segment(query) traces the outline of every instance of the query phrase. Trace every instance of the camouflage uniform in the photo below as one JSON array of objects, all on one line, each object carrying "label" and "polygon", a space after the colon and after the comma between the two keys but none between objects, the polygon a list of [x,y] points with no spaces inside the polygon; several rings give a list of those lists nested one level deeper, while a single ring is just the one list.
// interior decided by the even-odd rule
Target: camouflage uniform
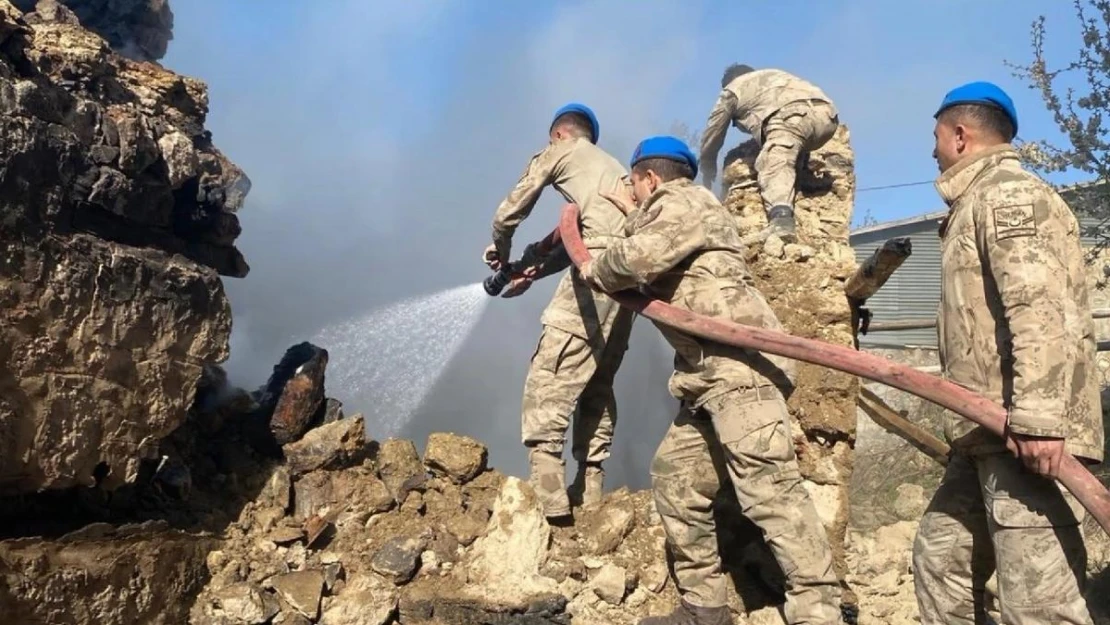
[{"label": "camouflage uniform", "polygon": [[[944,377],[1009,408],[1009,429],[1020,434],[1066,438],[1066,448],[1072,455],[1094,461],[1102,461],[1103,429],[1095,358],[1095,341],[1077,222],[1069,207],[1047,184],[1021,168],[1018,156],[1007,143],[966,159],[945,172],[935,185],[951,209],[942,228],[942,289],[937,328]],[[943,480],[922,521],[915,541],[913,564],[917,597],[923,623],[973,623],[982,609],[983,585],[996,567],[1002,615],[1007,625],[1092,623],[1082,594],[1086,555],[1080,525],[1086,513],[1071,495],[1052,480],[1032,474],[1006,450],[1002,439],[952,413],[946,417],[945,432],[955,450]]]},{"label": "camouflage uniform", "polygon": [[700,162],[711,177],[730,122],[737,128],[751,135],[762,147],[755,164],[761,195],[766,208],[794,205],[796,173],[800,156],[821,147],[830,140],[839,124],[837,109],[823,91],[809,82],[778,69],[764,69],[750,72],[735,78],[722,90],[710,115],[702,139]]},{"label": "camouflage uniform", "polygon": [[[601,463],[608,458],[617,415],[612,384],[627,347],[634,313],[622,308],[607,295],[593,291],[574,269],[563,276],[541,318],[543,328],[526,378],[522,410],[522,441],[530,450],[533,483],[549,517],[563,516],[570,513],[562,458],[567,429],[577,406],[572,453],[580,467],[575,487],[587,501],[600,498]],[[493,222],[493,242],[506,247],[519,224],[529,215],[544,186],[551,185],[568,201],[580,207],[582,233],[588,247],[595,250],[623,237],[624,215],[617,207],[599,195],[599,191],[615,191],[628,183],[626,171],[619,162],[585,138],[555,141],[533,156],[521,179],[497,209]],[[571,263],[562,248],[545,262],[540,276],[560,272]]]},{"label": "camouflage uniform", "polygon": [[[657,451],[651,467],[655,504],[663,520],[674,563],[675,579],[685,602],[702,608],[726,606],[726,578],[722,573],[711,504],[721,485],[711,457],[721,457],[744,513],[761,528],[787,578],[785,613],[789,623],[839,623],[839,586],[827,537],[800,475],[790,433],[789,414],[778,386],[790,386],[794,369],[792,361],[697,338],[665,325],[656,324],[675,350],[675,371],[669,382],[670,392],[684,404]],[[611,292],[638,287],[658,299],[703,315],[783,331],[774,313],[756,287],[744,261],[743,248],[734,220],[709,191],[687,179],[667,182],[629,216],[628,237],[595,257],[590,274],[600,287]]]}]

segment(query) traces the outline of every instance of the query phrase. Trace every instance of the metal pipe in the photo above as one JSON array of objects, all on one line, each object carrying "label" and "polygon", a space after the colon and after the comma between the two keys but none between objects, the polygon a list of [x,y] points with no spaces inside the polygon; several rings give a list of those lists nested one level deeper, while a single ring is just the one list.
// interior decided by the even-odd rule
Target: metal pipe
[{"label": "metal pipe", "polygon": [[905,418],[873,391],[865,387],[861,387],[857,404],[876,424],[906,441],[912,446],[929,456],[942,465],[947,465],[950,448],[948,444],[942,441],[923,428]]},{"label": "metal pipe", "polygon": [[[919,329],[926,329],[936,327],[936,318],[928,319],[913,319],[897,321],[879,322],[874,322],[869,325],[867,334],[878,332],[888,332]],[[1091,316],[1095,320],[1110,318],[1110,309],[1094,309]]]},{"label": "metal pipe", "polygon": [[[888,385],[940,405],[986,428],[998,436],[1003,437],[1007,413],[1001,406],[968,390],[939,378],[875,355],[820,341],[793,336],[779,332],[699,315],[632,291],[609,294],[620,304],[652,320],[702,338],[743,348],[761,351],[837,370]],[[1081,462],[1066,451],[1057,478],[1092,515],[1106,532],[1110,535],[1110,492]],[[574,203],[563,208],[559,228],[561,240],[575,266],[579,267],[591,258],[579,231],[579,209]]]},{"label": "metal pipe", "polygon": [[852,300],[863,301],[874,295],[887,281],[892,275],[910,256],[912,252],[912,240],[908,237],[900,237],[887,240],[879,247],[858,267],[856,272],[845,282],[844,291],[847,297]]}]

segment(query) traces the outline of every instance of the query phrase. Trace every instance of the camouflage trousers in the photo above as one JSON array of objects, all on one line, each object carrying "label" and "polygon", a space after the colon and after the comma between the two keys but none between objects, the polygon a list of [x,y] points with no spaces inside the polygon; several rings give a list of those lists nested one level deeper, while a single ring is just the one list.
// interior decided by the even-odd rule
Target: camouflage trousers
[{"label": "camouflage trousers", "polygon": [[746,517],[759,527],[786,577],[785,617],[789,624],[839,624],[841,587],[834,569],[830,543],[801,477],[790,432],[787,407],[779,391],[772,386],[725,393],[706,402],[701,411],[681,410],[658,449],[651,467],[655,505],[662,518],[678,590],[687,602],[702,607],[726,606],[727,581],[722,569],[712,508],[713,500],[723,483],[730,482]]},{"label": "camouflage trousers", "polygon": [[525,446],[561,457],[572,415],[574,419],[572,455],[580,463],[599,464],[608,458],[617,417],[617,411],[613,388],[614,378],[626,351],[634,317],[630,310],[614,305],[611,312],[601,323],[601,331],[588,339],[545,324],[526,376],[522,409],[522,441]]},{"label": "camouflage trousers", "polygon": [[821,147],[831,139],[839,125],[838,117],[827,103],[820,102],[795,102],[785,106],[767,119],[764,124],[762,146],[755,162],[758,183],[765,208],[781,205],[793,207],[796,194],[796,179],[800,156]]},{"label": "camouflage trousers", "polygon": [[1028,472],[1019,461],[1007,453],[972,456],[953,453],[943,479],[920,524],[913,549],[913,568],[915,591],[923,625],[968,623],[985,624],[984,585],[995,572],[1002,618],[1007,625],[1092,624],[1083,593],[1087,557],[1080,524],[1086,512],[1070,494],[1054,481]]}]

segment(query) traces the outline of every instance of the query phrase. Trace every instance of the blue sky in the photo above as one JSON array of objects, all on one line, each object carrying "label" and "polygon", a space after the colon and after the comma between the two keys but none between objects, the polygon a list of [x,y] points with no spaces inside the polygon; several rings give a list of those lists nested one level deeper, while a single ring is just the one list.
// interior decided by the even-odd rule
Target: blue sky
[{"label": "blue sky", "polygon": [[[351,0],[320,3],[192,1],[175,6],[175,40],[164,63],[177,70],[204,78],[212,87],[211,121],[216,140],[253,175],[258,195],[267,195],[266,178],[286,170],[279,162],[259,162],[256,149],[241,144],[258,136],[235,127],[246,117],[283,115],[290,126],[271,135],[355,153],[358,145],[375,145],[377,154],[358,154],[350,168],[371,167],[383,148],[425,137],[432,120],[477,91],[509,93],[487,112],[506,121],[503,133],[543,140],[535,129],[563,100],[580,99],[594,104],[603,121],[603,144],[623,159],[636,137],[666,131],[675,119],[700,128],[716,94],[720,70],[733,60],[791,70],[821,85],[838,104],[854,138],[859,188],[930,180],[936,171],[931,158],[931,113],[948,87],[982,78],[1000,83],[1018,102],[1023,138],[1058,137],[1038,95],[1012,76],[1003,60],[1028,60],[1030,24],[1040,14],[1048,16],[1050,32],[1049,53],[1062,61],[1070,59],[1078,41],[1072,6],[1061,0],[905,1],[735,3],[731,2],[427,2],[391,3]],[[883,221],[938,208],[931,185],[859,193],[856,220],[868,212]],[[539,69],[544,63],[574,67],[531,93],[521,93],[511,76],[499,75],[495,65],[532,57]],[[497,173],[484,199],[492,200],[515,172]],[[630,73],[615,86],[608,79],[625,69]],[[622,123],[630,110],[638,125]],[[275,151],[264,150],[266,160],[276,158]],[[619,135],[608,132],[617,120]],[[730,145],[741,137],[730,133]]]},{"label": "blue sky", "polygon": [[[817,83],[834,99],[853,135],[858,186],[855,223],[867,215],[885,221],[940,209],[932,184],[867,192],[872,187],[931,181],[937,171],[931,158],[933,113],[947,89],[970,80],[993,80],[1008,90],[1018,105],[1022,138],[1059,137],[1037,94],[1012,76],[1004,61],[1028,61],[1030,24],[1043,12],[1049,20],[1048,56],[1066,63],[1079,47],[1077,23],[1070,4],[1061,0],[915,0],[791,1],[744,3],[689,0],[517,2],[501,0],[383,2],[378,0],[264,1],[191,0],[174,4],[175,34],[163,65],[203,80],[210,86],[209,126],[217,145],[246,170],[254,185],[240,216],[245,230],[238,243],[253,268],[249,279],[227,281],[237,323],[232,369],[249,361],[252,376],[265,374],[277,337],[298,336],[383,303],[472,281],[486,270],[474,260],[488,240],[491,215],[532,154],[544,145],[551,112],[570,99],[589,103],[602,119],[601,145],[623,161],[642,137],[668,131],[677,120],[700,129],[717,95],[721,70],[734,61],[784,68]],[[560,198],[548,191],[517,236],[521,244],[546,233],[555,224]],[[519,300],[522,318],[540,309],[554,285],[550,283]],[[746,138],[732,129],[726,148]],[[381,269],[403,261],[405,271]]]},{"label": "blue sky", "polygon": [[[587,101],[601,117],[601,145],[624,162],[640,138],[669,131],[676,120],[699,129],[715,100],[723,67],[733,62],[783,68],[817,83],[835,100],[853,136],[859,188],[933,180],[932,115],[947,89],[970,80],[994,80],[1010,92],[1017,104],[1024,139],[1057,136],[1038,96],[1013,78],[1004,61],[1028,61],[1030,25],[1041,12],[1049,16],[1049,56],[1068,62],[1079,45],[1071,4],[1062,0],[900,0],[715,2],[693,0],[516,2],[497,0],[384,2],[377,0],[176,0],[174,37],[163,65],[209,83],[212,138],[252,179],[238,244],[253,269],[247,279],[225,281],[234,313],[231,358],[226,365],[234,381],[249,388],[262,382],[287,346],[315,335],[320,328],[399,300],[482,280],[488,271],[479,261],[493,213],[533,153],[544,146],[551,112],[569,100]],[[547,279],[516,300],[494,300],[404,435],[415,440],[438,428],[479,436],[491,446],[491,464],[520,475],[527,465],[516,426],[524,377],[539,331],[539,316],[556,283]],[[643,486],[651,453],[674,413],[666,388],[672,354],[649,323],[638,323],[615,386],[621,412],[637,424],[615,440],[615,485]],[[855,216],[889,220],[936,210],[941,206],[931,185],[858,193]],[[554,228],[561,200],[549,190],[518,234],[516,249]],[[342,396],[350,412],[378,409]],[[746,138],[731,130],[726,147]]]}]

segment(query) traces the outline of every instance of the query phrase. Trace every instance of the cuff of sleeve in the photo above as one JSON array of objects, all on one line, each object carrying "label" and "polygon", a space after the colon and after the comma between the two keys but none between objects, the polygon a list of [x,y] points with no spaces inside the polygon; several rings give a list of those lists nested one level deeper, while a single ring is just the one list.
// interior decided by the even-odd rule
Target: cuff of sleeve
[{"label": "cuff of sleeve", "polygon": [[492,228],[492,240],[495,244],[511,242],[513,234],[513,229],[496,226]]},{"label": "cuff of sleeve", "polygon": [[1066,427],[1062,418],[1055,416],[1045,416],[1059,414],[1058,411],[1033,412],[1019,409],[1011,410],[1008,420],[1010,430],[1015,433],[1028,436],[1050,437],[1055,438],[1066,438]]}]

